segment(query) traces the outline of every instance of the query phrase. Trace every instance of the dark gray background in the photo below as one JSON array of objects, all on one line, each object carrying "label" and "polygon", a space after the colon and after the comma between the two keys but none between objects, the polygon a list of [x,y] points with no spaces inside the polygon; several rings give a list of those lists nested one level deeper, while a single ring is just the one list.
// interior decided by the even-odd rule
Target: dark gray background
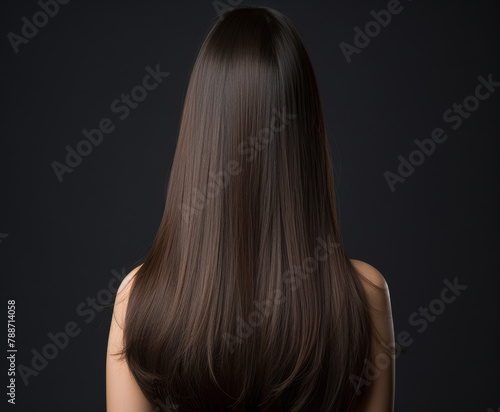
[{"label": "dark gray background", "polygon": [[[372,264],[385,276],[391,291],[396,333],[407,331],[414,340],[409,353],[397,359],[396,411],[486,411],[500,406],[498,268],[498,154],[500,90],[494,93],[455,131],[442,119],[443,112],[473,93],[480,75],[500,80],[496,2],[441,2],[401,0],[403,10],[348,64],[338,45],[344,41],[352,44],[355,26],[363,27],[372,18],[369,11],[387,8],[387,1],[344,1],[265,1],[250,4],[274,7],[291,17],[303,36],[317,75],[333,155],[342,232],[349,256]],[[173,158],[184,95],[192,65],[209,25],[218,16],[211,1],[70,1],[16,54],[7,39],[8,32],[20,33],[23,15],[30,19],[41,7],[34,1],[3,1],[2,6],[2,108],[0,233],[9,235],[0,239],[3,302],[15,298],[17,309],[17,363],[30,367],[33,349],[40,352],[50,342],[48,334],[61,332],[69,322],[76,322],[81,331],[25,386],[18,375],[16,407],[8,406],[4,395],[2,410],[96,411],[105,409],[105,354],[111,313],[109,309],[78,314],[76,308],[90,297],[104,296],[113,271],[131,270],[148,251],[161,217],[167,180]],[[113,119],[116,129],[60,183],[50,163],[64,160],[66,144],[74,147],[83,137],[80,130],[95,128],[104,116]],[[382,174],[387,170],[396,172],[399,154],[406,158],[415,147],[414,139],[428,139],[436,126],[445,129],[449,137],[392,194]],[[141,83],[147,65],[156,66],[171,74],[122,122],[110,110],[111,102]],[[420,333],[408,318],[440,296],[445,279],[454,280],[469,287]]]}]

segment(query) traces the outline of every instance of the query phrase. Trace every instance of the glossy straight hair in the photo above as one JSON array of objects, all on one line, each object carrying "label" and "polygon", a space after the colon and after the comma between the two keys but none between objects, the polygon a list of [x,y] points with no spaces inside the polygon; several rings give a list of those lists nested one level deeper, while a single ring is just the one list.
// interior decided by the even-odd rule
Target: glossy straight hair
[{"label": "glossy straight hair", "polygon": [[286,16],[270,8],[246,7],[227,11],[211,28],[195,62],[185,100],[163,217],[150,251],[134,278],[125,319],[123,356],[146,398],[163,410],[196,411],[351,411],[360,399],[353,376],[364,376],[365,361],[372,359],[374,328],[369,315],[369,307],[362,279],[346,255],[337,223],[333,176],[321,105],[313,68],[298,33]]}]

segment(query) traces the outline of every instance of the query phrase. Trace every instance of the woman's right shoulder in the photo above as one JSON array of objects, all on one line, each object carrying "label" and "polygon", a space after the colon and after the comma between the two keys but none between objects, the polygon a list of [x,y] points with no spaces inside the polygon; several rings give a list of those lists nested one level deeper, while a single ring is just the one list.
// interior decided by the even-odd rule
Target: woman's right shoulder
[{"label": "woman's right shoulder", "polygon": [[378,287],[381,288],[387,289],[388,287],[386,280],[382,274],[376,268],[369,264],[365,262],[359,260],[353,259],[349,259],[351,263],[357,272],[363,277]]},{"label": "woman's right shoulder", "polygon": [[[374,328],[373,341],[373,354],[375,373],[368,381],[369,385],[363,396],[359,411],[384,412],[394,412],[395,374],[395,358],[393,352],[389,355],[387,351],[394,346],[394,330],[389,289],[384,276],[375,268],[371,265],[362,261],[350,259],[351,263],[359,274],[366,293],[368,303],[370,307],[370,317]],[[378,361],[381,359],[385,359],[384,362]]]},{"label": "woman's right shoulder", "polygon": [[392,314],[391,307],[391,301],[389,287],[385,278],[375,267],[365,262],[354,259],[349,259],[357,273],[360,275],[360,279],[365,291],[369,303],[372,309],[376,309],[372,313],[372,315],[383,313],[390,316]]}]

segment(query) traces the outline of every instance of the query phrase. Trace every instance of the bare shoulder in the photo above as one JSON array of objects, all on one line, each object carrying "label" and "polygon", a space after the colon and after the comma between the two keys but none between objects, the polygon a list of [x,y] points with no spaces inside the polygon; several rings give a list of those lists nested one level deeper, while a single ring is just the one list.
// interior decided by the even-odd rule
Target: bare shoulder
[{"label": "bare shoulder", "polygon": [[136,274],[140,266],[130,272],[122,281],[114,304],[113,317],[111,322],[108,340],[106,363],[106,410],[109,412],[152,412],[156,411],[143,394],[128,365],[124,351],[124,332],[123,327],[129,294]]},{"label": "bare shoulder", "polygon": [[129,273],[128,273],[122,281],[118,289],[117,295],[121,294],[122,292],[124,293],[128,293],[133,282],[131,282],[142,265],[139,265]]},{"label": "bare shoulder", "polygon": [[[353,266],[359,274],[366,293],[368,304],[370,308],[369,313],[373,325],[372,344],[373,370],[367,379],[368,385],[363,395],[359,411],[382,412],[394,412],[395,377],[395,358],[393,354],[388,355],[388,349],[394,346],[394,329],[389,291],[387,283],[383,275],[371,265],[362,261],[350,259]],[[377,359],[385,359],[385,362],[378,362]]]},{"label": "bare shoulder", "polygon": [[134,269],[123,278],[118,289],[114,305],[114,317],[120,326],[122,326],[124,321],[128,302],[129,295],[135,276],[142,265],[140,265]]},{"label": "bare shoulder", "polygon": [[372,315],[381,315],[379,314],[391,315],[391,302],[389,288],[385,278],[375,267],[365,262],[354,259],[350,259],[353,266],[360,276],[361,282],[364,288],[369,303],[372,309]]},{"label": "bare shoulder", "polygon": [[123,278],[117,292],[114,304],[108,344],[108,347],[112,347],[114,351],[120,351],[122,348],[123,331],[125,322],[130,290],[133,283],[133,280],[141,265],[134,269]]},{"label": "bare shoulder", "polygon": [[384,288],[384,289],[388,288],[386,280],[382,274],[373,266],[365,262],[359,260],[353,259],[349,259],[353,266],[360,275],[368,280],[380,288]]}]

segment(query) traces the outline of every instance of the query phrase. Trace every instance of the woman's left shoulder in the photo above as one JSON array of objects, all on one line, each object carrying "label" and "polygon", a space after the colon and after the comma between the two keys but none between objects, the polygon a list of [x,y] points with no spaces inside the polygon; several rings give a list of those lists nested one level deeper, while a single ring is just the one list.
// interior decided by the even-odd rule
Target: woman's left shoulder
[{"label": "woman's left shoulder", "polygon": [[142,267],[142,264],[138,266],[125,276],[121,282],[117,292],[117,295],[121,294],[122,292],[128,294],[128,291],[129,292],[133,282],[131,282],[140,268]]}]

